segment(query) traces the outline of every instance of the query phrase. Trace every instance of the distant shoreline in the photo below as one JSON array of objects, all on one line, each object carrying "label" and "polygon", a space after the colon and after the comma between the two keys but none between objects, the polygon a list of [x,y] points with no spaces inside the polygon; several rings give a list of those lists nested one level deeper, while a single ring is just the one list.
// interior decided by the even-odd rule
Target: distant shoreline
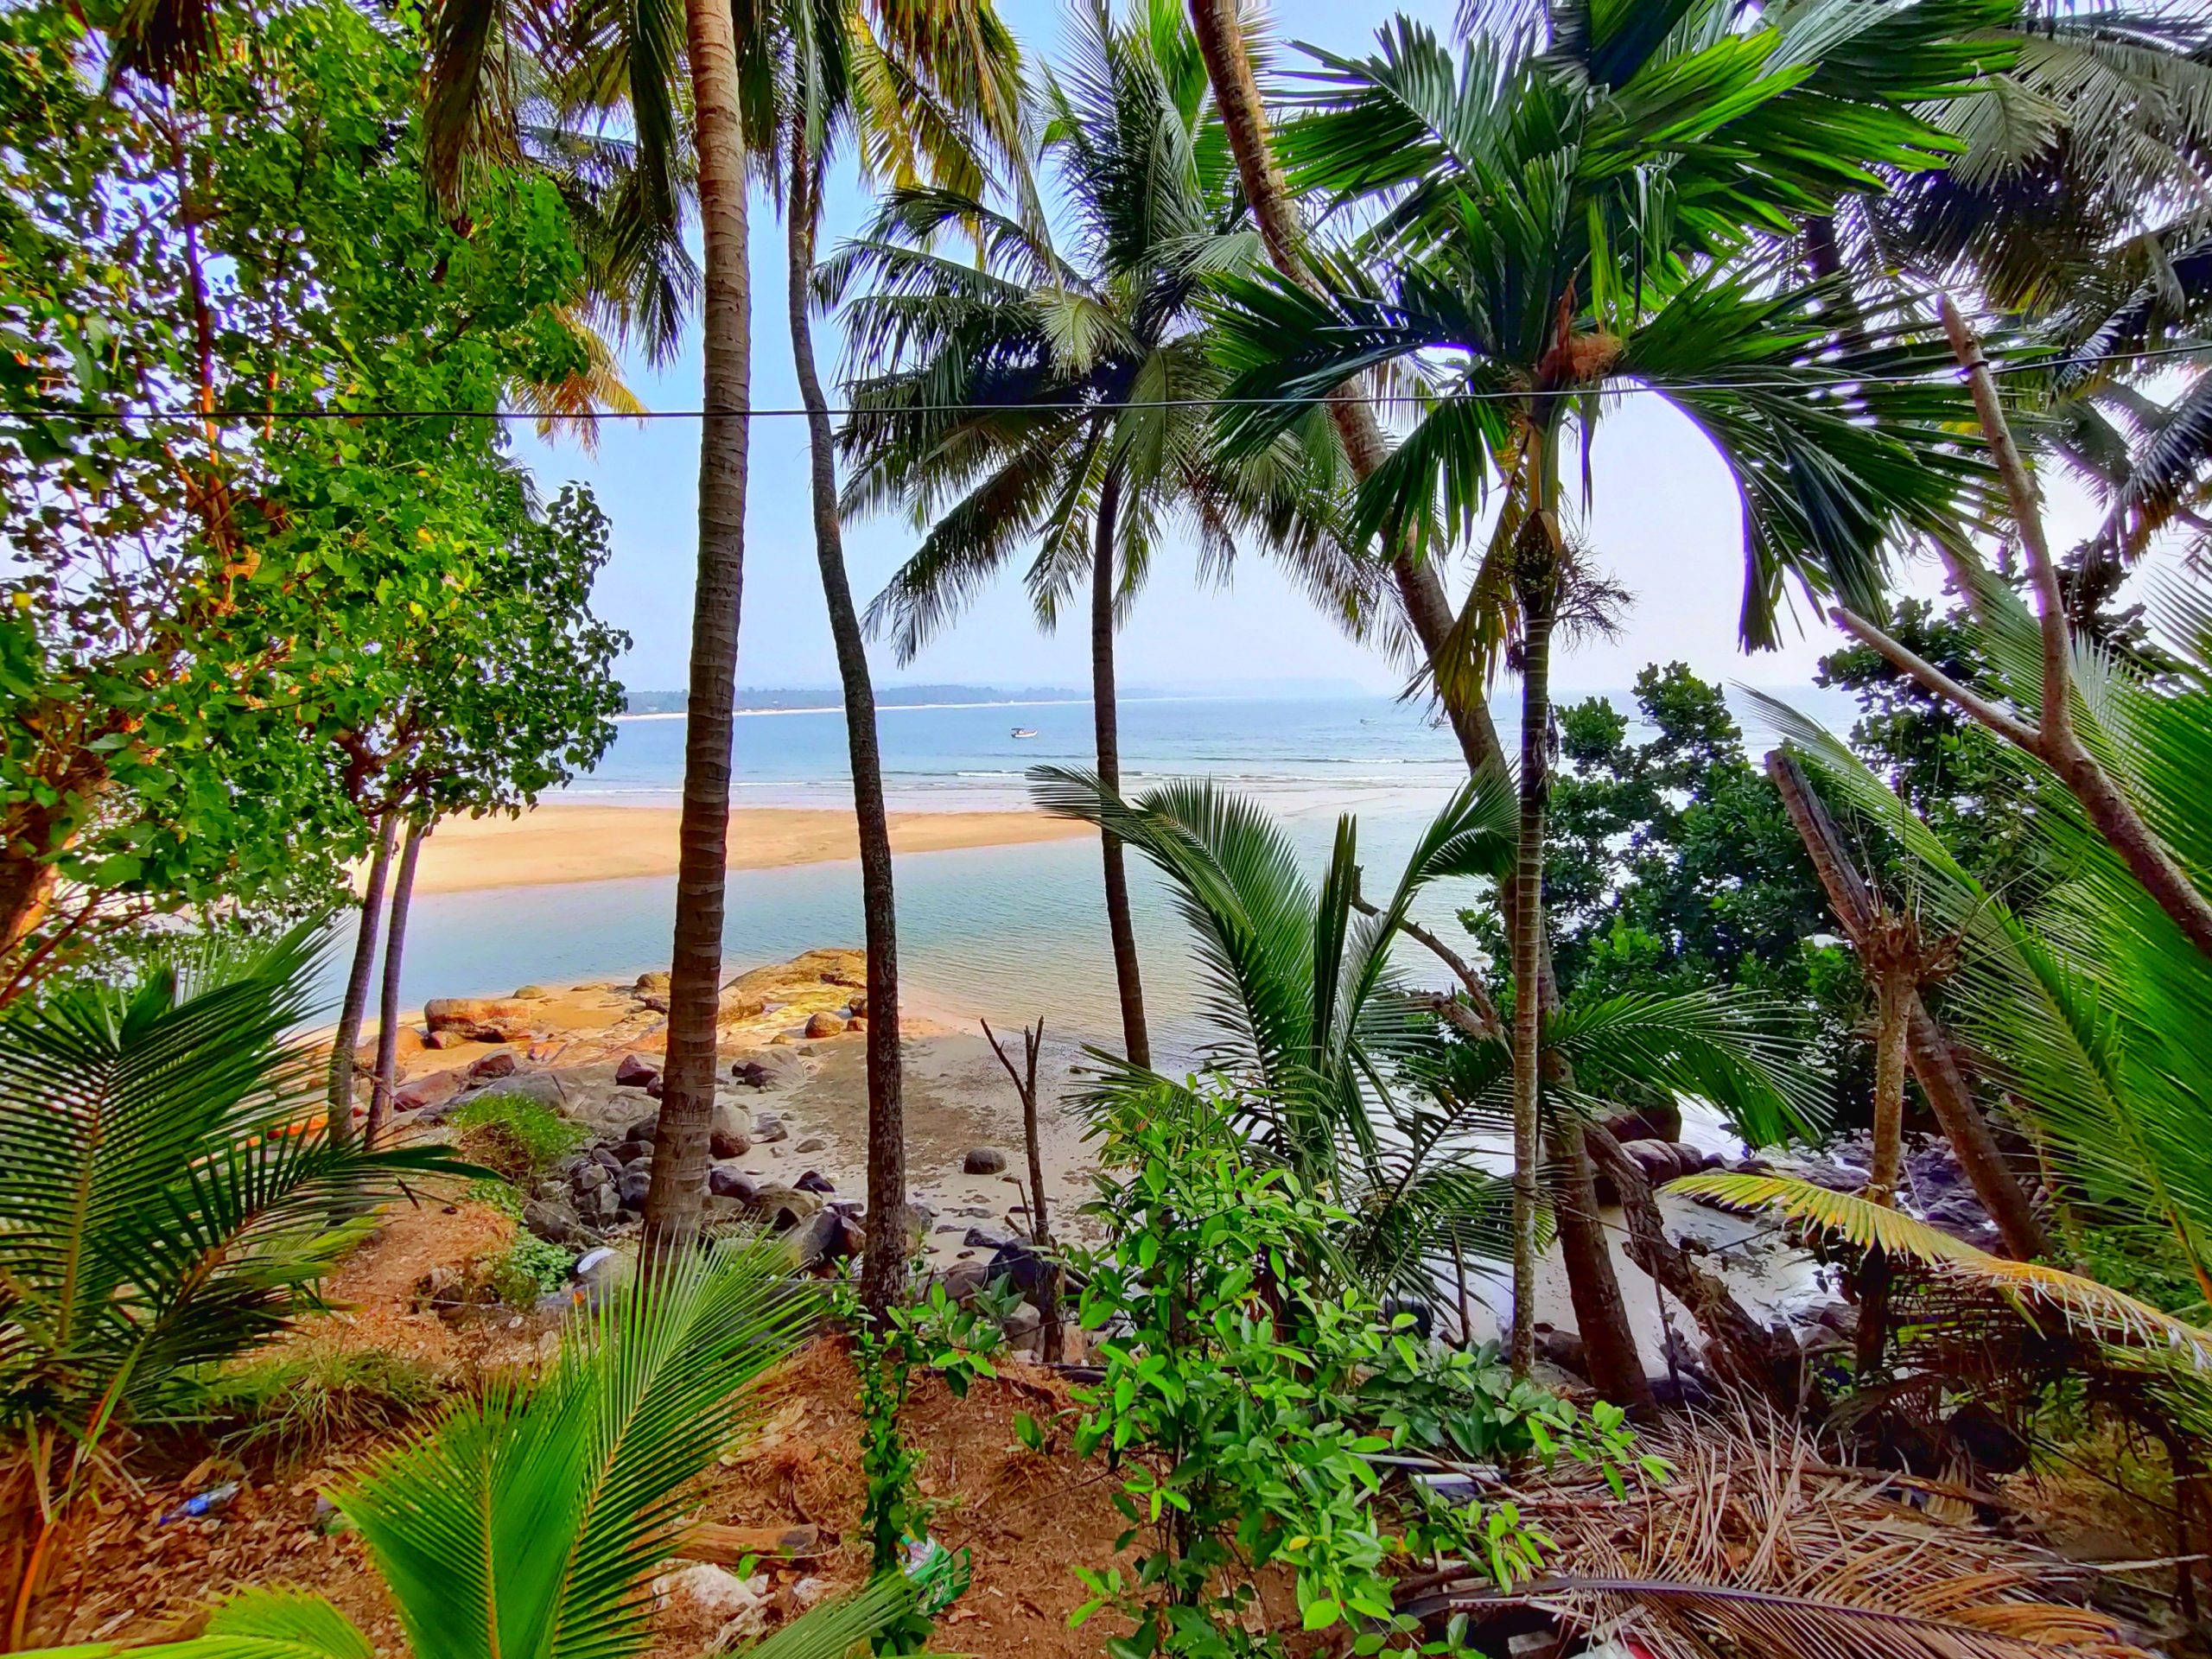
[{"label": "distant shoreline", "polygon": [[[513,887],[555,886],[628,878],[673,875],[678,868],[678,807],[542,804],[519,818],[450,819],[423,843],[415,889],[420,894],[461,893]],[[737,808],[730,813],[728,867],[734,869],[774,868],[856,859],[857,823],[850,810],[810,808]],[[915,854],[1060,840],[1091,833],[1087,825],[1030,810],[904,810],[889,814],[893,854]]]},{"label": "distant shoreline", "polygon": [[[1090,706],[1094,700],[1089,696],[1046,699],[1019,699],[877,704],[877,714],[906,712],[978,709],[1004,709]],[[801,707],[741,708],[732,710],[736,717],[802,715],[842,715],[842,704]],[[1192,694],[1119,698],[1121,703],[1198,702],[1235,700],[1224,696]],[[688,720],[688,710],[656,710],[619,715],[612,717],[618,721]]]}]

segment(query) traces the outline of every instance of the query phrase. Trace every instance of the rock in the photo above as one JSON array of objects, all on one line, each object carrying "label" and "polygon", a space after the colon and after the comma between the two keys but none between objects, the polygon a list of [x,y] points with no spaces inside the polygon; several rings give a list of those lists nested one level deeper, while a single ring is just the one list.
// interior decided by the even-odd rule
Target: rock
[{"label": "rock", "polygon": [[746,1155],[752,1148],[752,1141],[743,1133],[715,1128],[709,1132],[709,1154],[715,1159],[735,1159]]},{"label": "rock", "polygon": [[423,1038],[423,1046],[425,1049],[435,1051],[459,1046],[467,1039],[445,1032],[430,1032]]},{"label": "rock", "polygon": [[1014,1240],[998,1246],[987,1267],[987,1283],[1006,1279],[1025,1295],[1032,1295],[1039,1290],[1051,1269],[1051,1263],[1027,1243]]},{"label": "rock", "polygon": [[927,1236],[935,1217],[928,1205],[911,1199],[900,1207],[900,1218],[904,1233],[910,1250],[919,1246]]},{"label": "rock", "polygon": [[625,1129],[621,1137],[624,1143],[652,1145],[658,1139],[658,1116],[645,1116],[634,1121]]},{"label": "rock", "polygon": [[1007,1157],[1003,1151],[995,1147],[980,1147],[969,1149],[963,1159],[963,1173],[970,1175],[988,1175],[1003,1173],[1007,1168]]},{"label": "rock", "polygon": [[817,1169],[809,1168],[798,1177],[793,1185],[799,1190],[822,1195],[833,1194],[836,1190],[834,1184]]},{"label": "rock", "polygon": [[822,1151],[827,1144],[822,1136],[810,1136],[798,1143],[795,1148],[796,1153],[802,1154]]},{"label": "rock", "polygon": [[1676,1154],[1668,1142],[1652,1139],[1644,1139],[1622,1143],[1621,1151],[1632,1161],[1636,1163],[1649,1183],[1657,1185],[1675,1179],[1681,1172]]},{"label": "rock", "polygon": [[1019,1348],[1037,1338],[1042,1321],[1040,1311],[1026,1299],[1016,1305],[1002,1322],[1001,1332],[1008,1344]]},{"label": "rock", "polygon": [[607,1146],[602,1145],[593,1148],[588,1155],[592,1161],[612,1174],[619,1173],[623,1166],[621,1158]]},{"label": "rock", "polygon": [[414,1111],[442,1105],[461,1090],[466,1079],[466,1073],[459,1067],[435,1073],[410,1081],[401,1087],[395,1096],[395,1105],[399,1111]]},{"label": "rock", "polygon": [[623,1167],[626,1170],[632,1168],[649,1168],[654,1154],[654,1147],[650,1144],[625,1143]]},{"label": "rock", "polygon": [[512,993],[512,1001],[542,1001],[550,999],[551,993],[543,987],[534,983],[523,986]]},{"label": "rock", "polygon": [[722,1623],[710,1651],[722,1651],[725,1643],[756,1638],[766,1630],[769,1606],[766,1574],[742,1580],[724,1567],[698,1562],[654,1581],[654,1592],[664,1602],[685,1606]]},{"label": "rock", "polygon": [[859,1254],[865,1242],[861,1230],[846,1217],[836,1212],[824,1210],[805,1218],[792,1229],[787,1242],[798,1271],[815,1272]]},{"label": "rock", "polygon": [[1667,1142],[1675,1157],[1680,1174],[1685,1176],[1697,1173],[1718,1165],[1721,1161],[1718,1157],[1706,1153],[1694,1145],[1676,1139]]},{"label": "rock", "polygon": [[756,1060],[734,1062],[731,1066],[730,1074],[734,1081],[757,1090],[767,1088],[772,1081],[772,1074],[768,1067]]},{"label": "rock", "polygon": [[753,1128],[753,1139],[763,1144],[772,1144],[788,1139],[789,1129],[781,1117],[774,1114],[762,1113],[755,1119]]},{"label": "rock", "polygon": [[579,1191],[590,1191],[607,1185],[613,1179],[607,1168],[595,1160],[588,1160],[576,1173],[572,1180],[572,1185]]},{"label": "rock", "polygon": [[648,1088],[661,1079],[660,1070],[634,1053],[625,1053],[618,1063],[613,1080],[617,1086]]},{"label": "rock", "polygon": [[1534,1345],[1536,1357],[1581,1379],[1587,1376],[1588,1361],[1583,1339],[1575,1332],[1560,1331],[1547,1323],[1539,1323],[1535,1326]]},{"label": "rock", "polygon": [[787,1231],[824,1210],[819,1196],[778,1183],[761,1183],[753,1206],[777,1232]]},{"label": "rock", "polygon": [[970,1248],[997,1250],[1015,1241],[995,1236],[977,1227],[970,1227],[963,1238],[963,1244]]},{"label": "rock", "polygon": [[623,1208],[618,1185],[610,1181],[585,1195],[578,1201],[579,1214],[586,1219],[601,1224],[613,1221],[621,1214]]},{"label": "rock", "polygon": [[804,1028],[804,1035],[810,1039],[826,1038],[839,1034],[845,1030],[845,1020],[836,1014],[825,1010],[813,1014],[808,1018]]},{"label": "rock", "polygon": [[513,1076],[517,1070],[518,1059],[512,1051],[504,1049],[480,1057],[469,1066],[468,1074],[473,1079],[489,1080]]},{"label": "rock", "polygon": [[760,1184],[753,1177],[741,1171],[717,1165],[709,1168],[708,1178],[709,1192],[715,1196],[739,1200],[749,1205],[757,1201],[760,1192]]},{"label": "rock", "polygon": [[1652,1105],[1613,1116],[1604,1121],[1605,1126],[1616,1140],[1624,1143],[1637,1140],[1677,1141],[1681,1137],[1682,1127],[1680,1109],[1669,1103]]},{"label": "rock", "polygon": [[646,1167],[641,1165],[625,1171],[619,1182],[619,1202],[620,1209],[632,1212],[642,1212],[651,1185],[650,1173]]},{"label": "rock", "polygon": [[556,1072],[517,1072],[493,1079],[481,1089],[476,1098],[512,1096],[532,1101],[559,1112],[568,1105],[565,1091]]},{"label": "rock", "polygon": [[866,991],[859,991],[853,995],[849,1002],[849,1018],[866,1019],[868,1009],[868,998]]},{"label": "rock", "polygon": [[556,1244],[570,1244],[584,1242],[585,1235],[575,1214],[564,1205],[557,1205],[538,1198],[524,1200],[522,1210],[522,1224],[531,1233],[540,1238]]},{"label": "rock", "polygon": [[529,1002],[476,998],[447,998],[430,1000],[424,1007],[425,1020],[432,1034],[445,1033],[474,1040],[501,1042],[528,1041],[542,1023],[541,1013]]},{"label": "rock", "polygon": [[644,973],[639,976],[632,988],[635,992],[666,995],[671,988],[671,976],[667,971]]},{"label": "rock", "polygon": [[988,1281],[987,1270],[983,1264],[971,1261],[957,1262],[945,1270],[937,1281],[943,1286],[949,1300],[960,1306],[966,1306]]}]

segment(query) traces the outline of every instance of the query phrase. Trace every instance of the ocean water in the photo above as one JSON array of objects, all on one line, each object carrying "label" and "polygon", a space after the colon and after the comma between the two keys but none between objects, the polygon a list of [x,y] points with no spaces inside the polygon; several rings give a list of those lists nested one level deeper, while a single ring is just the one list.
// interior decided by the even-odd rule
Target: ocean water
[{"label": "ocean water", "polygon": [[[1255,797],[1279,818],[1317,878],[1342,812],[1356,815],[1367,891],[1388,891],[1419,831],[1465,775],[1454,740],[1416,705],[1380,697],[1324,699],[1188,698],[1129,701],[1122,709],[1124,788],[1132,792],[1171,777],[1207,777]],[[896,864],[902,980],[920,1010],[963,1023],[980,1015],[1009,1026],[1042,1015],[1062,1038],[1113,1042],[1119,1031],[1096,840],[1084,837],[1053,842],[906,855]],[[417,899],[410,924],[404,995],[410,1007],[434,995],[500,995],[525,982],[560,984],[628,976],[667,964],[675,896],[672,877],[435,894]],[[1025,768],[1042,762],[1087,767],[1094,756],[1088,702],[885,708],[880,721],[887,795],[893,809],[990,809],[1028,804]],[[851,861],[730,873],[724,953],[731,972],[820,946],[861,943],[857,865]],[[747,715],[737,723],[737,805],[849,805],[842,713],[833,710]],[[1134,906],[1156,1058],[1186,1060],[1207,1038],[1206,985],[1192,957],[1189,931],[1163,886],[1132,855]],[[601,766],[555,798],[600,804],[671,804],[677,798],[684,726],[681,716],[626,719]],[[1478,883],[1427,894],[1422,918],[1456,933],[1455,907],[1483,902]],[[1501,734],[1512,742],[1511,710],[1499,707]]]}]

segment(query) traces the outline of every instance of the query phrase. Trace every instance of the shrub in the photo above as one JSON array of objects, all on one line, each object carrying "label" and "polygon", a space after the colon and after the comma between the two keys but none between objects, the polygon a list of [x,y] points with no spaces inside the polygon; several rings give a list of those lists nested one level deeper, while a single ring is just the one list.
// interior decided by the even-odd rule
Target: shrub
[{"label": "shrub", "polygon": [[1533,1573],[1548,1542],[1508,1503],[1454,1510],[1417,1485],[1392,1486],[1383,1456],[1416,1446],[1590,1457],[1618,1483],[1630,1443],[1618,1410],[1600,1407],[1587,1418],[1539,1389],[1514,1385],[1478,1355],[1433,1353],[1362,1289],[1334,1283],[1332,1243],[1352,1219],[1314,1197],[1287,1167],[1259,1166],[1225,1110],[1192,1090],[1164,1089],[1111,1117],[1099,1204],[1112,1243],[1089,1258],[1082,1323],[1121,1332],[1102,1344],[1104,1380],[1084,1395],[1077,1452],[1109,1452],[1123,1480],[1115,1502],[1129,1523],[1116,1548],[1146,1536],[1135,1571],[1077,1569],[1091,1594],[1077,1619],[1109,1606],[1135,1621],[1135,1635],[1107,1644],[1118,1659],[1279,1651],[1276,1638],[1245,1628],[1255,1573],[1272,1564],[1290,1570],[1305,1631],[1336,1630],[1359,1656],[1419,1649],[1417,1626],[1394,1611],[1388,1562],[1444,1550],[1479,1564],[1503,1584]]},{"label": "shrub", "polygon": [[589,1139],[588,1131],[534,1099],[512,1092],[480,1096],[465,1103],[452,1116],[460,1148],[473,1161],[493,1170],[512,1183],[522,1184],[580,1147]]},{"label": "shrub", "polygon": [[207,1408],[229,1443],[239,1449],[270,1446],[287,1460],[312,1457],[357,1433],[395,1427],[413,1421],[436,1400],[441,1380],[435,1370],[418,1361],[376,1349],[350,1349],[328,1341],[312,1340],[220,1374],[207,1389]]},{"label": "shrub", "polygon": [[524,1310],[534,1305],[539,1296],[563,1287],[568,1282],[575,1258],[569,1249],[526,1232],[518,1233],[506,1250],[494,1261],[487,1274],[487,1284],[501,1302]]}]

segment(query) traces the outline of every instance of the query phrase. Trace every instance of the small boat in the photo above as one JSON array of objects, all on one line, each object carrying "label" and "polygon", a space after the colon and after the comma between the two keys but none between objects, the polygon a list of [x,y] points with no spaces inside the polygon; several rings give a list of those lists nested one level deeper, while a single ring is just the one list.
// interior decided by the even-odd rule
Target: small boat
[{"label": "small boat", "polygon": [[1011,736],[1014,739],[1033,739],[1039,736],[1039,732],[1034,728],[1017,726],[1012,728]]}]

